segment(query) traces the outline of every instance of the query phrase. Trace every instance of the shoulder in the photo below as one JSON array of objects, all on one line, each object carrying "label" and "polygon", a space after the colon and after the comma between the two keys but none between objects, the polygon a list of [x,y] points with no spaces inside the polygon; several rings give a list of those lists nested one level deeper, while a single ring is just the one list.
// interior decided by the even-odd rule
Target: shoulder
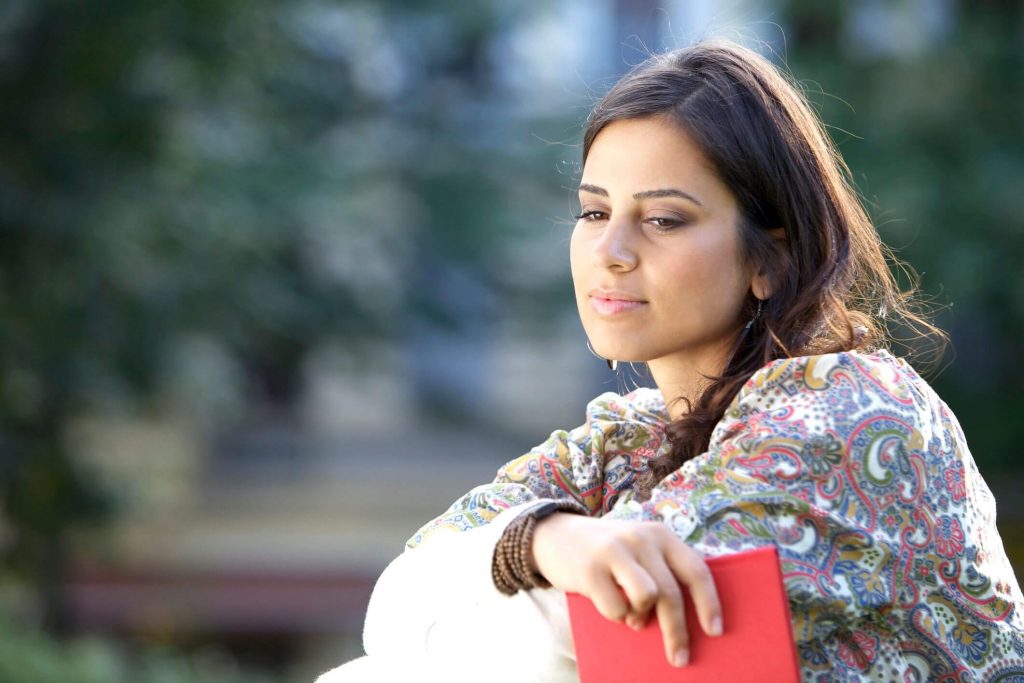
[{"label": "shoulder", "polygon": [[870,425],[874,429],[890,429],[918,435],[911,439],[916,444],[924,434],[938,433],[940,426],[953,419],[948,409],[931,388],[908,363],[885,350],[870,352],[853,351],[779,359],[766,365],[752,375],[733,400],[716,429],[719,440],[752,427],[764,428],[760,433],[766,436],[773,433],[799,439],[815,434],[845,434],[851,438]]},{"label": "shoulder", "polygon": [[894,356],[885,349],[870,352],[853,351],[779,359],[764,366],[752,375],[737,396],[739,402],[757,402],[779,406],[795,403],[835,402],[839,396],[854,399],[861,403],[869,401],[912,409],[923,403],[931,403],[936,397],[929,386],[906,361]]}]

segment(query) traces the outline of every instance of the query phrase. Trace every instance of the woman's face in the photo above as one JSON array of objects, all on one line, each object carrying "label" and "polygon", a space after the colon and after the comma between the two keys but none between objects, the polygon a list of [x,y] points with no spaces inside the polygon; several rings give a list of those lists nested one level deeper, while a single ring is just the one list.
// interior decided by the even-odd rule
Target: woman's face
[{"label": "woman's face", "polygon": [[741,318],[741,307],[752,286],[752,274],[741,258],[738,203],[728,188],[721,182],[696,144],[677,126],[658,117],[615,121],[604,128],[594,140],[584,167],[579,193],[581,215],[572,234],[570,253],[572,274],[581,321],[597,354],[616,360],[681,363],[715,372],[722,370],[706,364],[724,362],[731,344],[747,320]]}]

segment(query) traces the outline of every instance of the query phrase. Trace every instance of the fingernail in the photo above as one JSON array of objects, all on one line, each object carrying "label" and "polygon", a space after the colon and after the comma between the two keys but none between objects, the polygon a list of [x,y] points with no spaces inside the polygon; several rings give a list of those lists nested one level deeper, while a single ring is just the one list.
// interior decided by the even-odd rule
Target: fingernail
[{"label": "fingernail", "polygon": [[714,616],[710,622],[708,634],[712,636],[720,636],[722,633],[722,619],[718,616]]},{"label": "fingernail", "polygon": [[629,618],[627,621],[628,626],[633,630],[636,631],[640,631],[643,625],[639,619],[635,618]]},{"label": "fingernail", "polygon": [[673,662],[676,667],[683,667],[687,665],[689,660],[689,654],[687,649],[683,648],[677,651],[674,658],[674,662]]}]

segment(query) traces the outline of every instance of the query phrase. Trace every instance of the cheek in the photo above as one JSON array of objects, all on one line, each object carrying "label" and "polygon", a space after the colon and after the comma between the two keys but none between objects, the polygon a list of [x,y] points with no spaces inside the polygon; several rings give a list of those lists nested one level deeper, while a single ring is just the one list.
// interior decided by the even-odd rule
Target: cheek
[{"label": "cheek", "polygon": [[574,285],[577,289],[584,284],[582,279],[585,273],[588,260],[586,257],[586,251],[578,230],[574,230],[570,238],[569,250],[570,270]]},{"label": "cheek", "polygon": [[679,306],[702,309],[712,308],[719,309],[731,307],[736,298],[742,299],[748,286],[744,269],[733,245],[713,241],[705,244],[692,244],[689,249],[682,250],[671,259],[667,253],[659,284],[662,291],[676,294],[671,299]]}]

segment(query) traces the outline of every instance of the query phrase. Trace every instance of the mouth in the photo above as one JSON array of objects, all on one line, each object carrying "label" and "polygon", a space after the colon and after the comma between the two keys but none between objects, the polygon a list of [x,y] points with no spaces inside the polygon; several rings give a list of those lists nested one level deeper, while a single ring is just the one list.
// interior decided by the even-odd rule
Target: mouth
[{"label": "mouth", "polygon": [[604,316],[614,316],[631,312],[638,310],[647,305],[647,302],[628,293],[595,289],[590,291],[588,295],[591,307],[598,314]]}]

